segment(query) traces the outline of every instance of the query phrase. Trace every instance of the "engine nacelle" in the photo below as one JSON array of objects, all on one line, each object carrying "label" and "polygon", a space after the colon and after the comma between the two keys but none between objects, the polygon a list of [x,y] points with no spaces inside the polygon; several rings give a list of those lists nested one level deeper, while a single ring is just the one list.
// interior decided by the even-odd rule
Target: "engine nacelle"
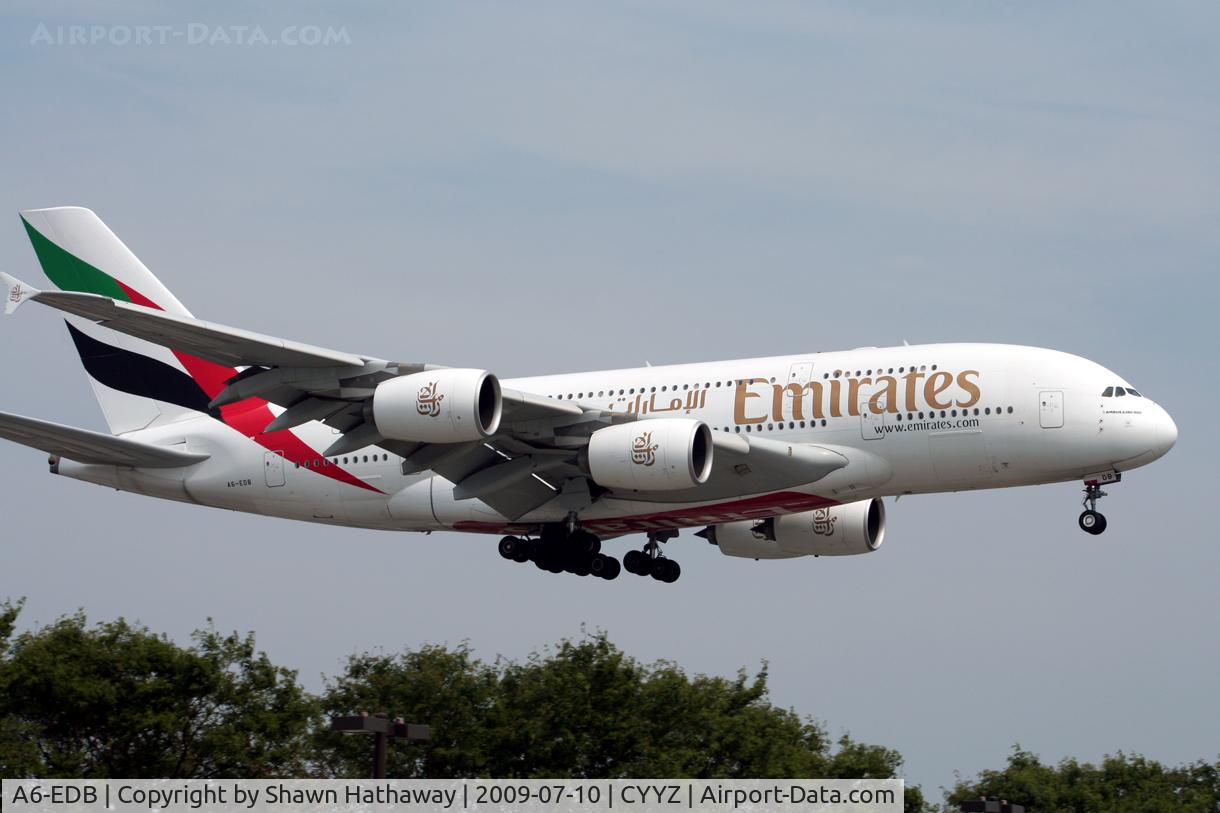
[{"label": "engine nacelle", "polygon": [[487,371],[468,369],[440,369],[393,378],[379,384],[375,389],[372,401],[372,417],[378,432],[387,439],[435,443],[451,443],[478,440],[494,434],[498,429],[502,412],[501,388],[497,378]]},{"label": "engine nacelle", "polygon": [[757,559],[782,559],[798,557],[803,554],[788,552],[780,549],[773,537],[771,519],[763,520],[745,520],[711,526],[706,533],[707,538],[720,549],[722,553],[728,556]]},{"label": "engine nacelle", "polygon": [[791,558],[796,556],[851,555],[874,552],[884,542],[885,516],[884,503],[878,498],[756,521],[743,521],[714,526],[708,536],[725,555],[759,559]]},{"label": "engine nacelle", "polygon": [[594,481],[607,488],[653,491],[677,490],[691,488],[706,482],[711,472],[713,457],[713,442],[710,428],[701,421],[683,418],[643,420],[597,430],[591,435],[587,449],[588,468]]}]

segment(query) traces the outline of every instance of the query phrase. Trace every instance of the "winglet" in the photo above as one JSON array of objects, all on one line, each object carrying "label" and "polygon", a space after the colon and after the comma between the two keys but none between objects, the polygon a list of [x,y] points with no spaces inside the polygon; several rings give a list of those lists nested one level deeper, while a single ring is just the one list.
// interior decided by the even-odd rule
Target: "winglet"
[{"label": "winglet", "polygon": [[39,290],[3,272],[0,272],[0,280],[4,287],[4,311],[6,315],[13,313],[22,303],[40,292]]}]

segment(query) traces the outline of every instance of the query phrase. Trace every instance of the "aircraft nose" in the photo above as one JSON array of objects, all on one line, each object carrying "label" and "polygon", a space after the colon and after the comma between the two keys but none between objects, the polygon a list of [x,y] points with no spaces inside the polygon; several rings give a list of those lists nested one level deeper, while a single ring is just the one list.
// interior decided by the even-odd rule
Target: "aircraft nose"
[{"label": "aircraft nose", "polygon": [[1123,429],[1110,436],[1114,451],[1123,458],[1114,465],[1120,470],[1127,470],[1146,465],[1164,456],[1175,444],[1178,434],[1176,424],[1165,410],[1149,400],[1142,408],[1138,417],[1132,416]]},{"label": "aircraft nose", "polygon": [[1167,453],[1175,444],[1178,438],[1178,427],[1166,410],[1158,405],[1156,406],[1157,444],[1156,451],[1161,455]]}]

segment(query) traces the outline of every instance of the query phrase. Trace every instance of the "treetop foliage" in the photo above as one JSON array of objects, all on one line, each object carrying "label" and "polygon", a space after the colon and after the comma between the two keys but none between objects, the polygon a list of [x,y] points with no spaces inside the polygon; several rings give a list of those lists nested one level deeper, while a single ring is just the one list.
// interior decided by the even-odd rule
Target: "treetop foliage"
[{"label": "treetop foliage", "polygon": [[1105,756],[1099,766],[1068,758],[1055,765],[1046,765],[1037,755],[1015,745],[1003,770],[985,770],[975,779],[958,782],[946,796],[947,809],[956,810],[961,801],[993,796],[1023,803],[1031,813],[1217,813],[1220,809],[1220,758],[1213,764],[1203,760],[1172,768],[1139,755],[1117,754]]},{"label": "treetop foliage", "polygon": [[[16,632],[22,602],[0,602],[0,777],[149,777],[188,778],[363,777],[369,772],[371,740],[329,731],[330,716],[385,712],[433,727],[431,742],[395,742],[388,753],[390,777],[616,778],[780,778],[889,777],[902,775],[902,756],[895,750],[828,734],[824,724],[770,702],[767,666],[729,678],[688,674],[673,662],[641,663],[615,646],[603,632],[563,641],[521,661],[479,659],[468,646],[427,645],[396,654],[355,654],[317,697],[303,690],[294,671],[277,665],[256,648],[253,634],[221,634],[211,626],[195,633],[187,647],[121,619],[90,624],[82,611],[32,631]],[[946,793],[944,811],[984,794],[1020,802],[1036,813],[1217,813],[1220,809],[1220,763],[1199,762],[1171,769],[1138,755],[1110,755],[1097,766],[1068,759],[1053,767],[1017,747],[1004,767],[958,783]],[[907,811],[932,811],[917,787],[906,789]]]}]

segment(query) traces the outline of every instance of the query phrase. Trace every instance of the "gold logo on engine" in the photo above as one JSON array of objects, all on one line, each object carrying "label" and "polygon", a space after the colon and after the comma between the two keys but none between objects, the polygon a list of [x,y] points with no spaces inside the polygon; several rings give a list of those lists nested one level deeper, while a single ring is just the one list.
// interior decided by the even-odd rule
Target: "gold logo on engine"
[{"label": "gold logo on engine", "polygon": [[444,398],[444,394],[437,394],[438,382],[433,382],[420,389],[417,398],[417,411],[419,414],[431,417],[438,417],[441,412],[441,402]]},{"label": "gold logo on engine", "polygon": [[818,508],[813,511],[813,519],[812,532],[818,535],[831,536],[834,532],[834,526],[838,517],[832,516],[830,508]]},{"label": "gold logo on engine", "polygon": [[645,432],[633,440],[631,449],[632,461],[635,465],[652,466],[655,462],[655,452],[659,447],[651,442],[651,432]]}]

